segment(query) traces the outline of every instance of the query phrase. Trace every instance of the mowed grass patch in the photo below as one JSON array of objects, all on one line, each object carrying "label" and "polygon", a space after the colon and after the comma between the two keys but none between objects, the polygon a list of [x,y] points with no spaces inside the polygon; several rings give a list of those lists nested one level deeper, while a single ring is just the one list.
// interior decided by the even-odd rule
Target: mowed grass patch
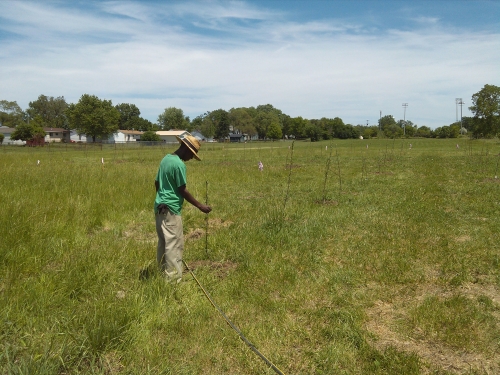
[{"label": "mowed grass patch", "polygon": [[[279,142],[202,145],[202,162],[188,162],[188,189],[200,200],[213,206],[209,219],[188,204],[183,211],[186,239],[185,259],[218,304],[256,347],[287,374],[336,373],[355,374],[498,373],[499,271],[500,185],[494,175],[500,147],[497,141],[417,140],[358,140],[317,142]],[[156,236],[153,217],[154,179],[161,157],[175,147],[53,146],[49,149],[1,147],[0,279],[1,332],[0,367],[4,373],[89,373],[238,374],[273,373],[243,343],[218,314],[187,273],[185,284],[169,285],[155,273]],[[259,160],[265,165],[262,173],[258,168]]]}]

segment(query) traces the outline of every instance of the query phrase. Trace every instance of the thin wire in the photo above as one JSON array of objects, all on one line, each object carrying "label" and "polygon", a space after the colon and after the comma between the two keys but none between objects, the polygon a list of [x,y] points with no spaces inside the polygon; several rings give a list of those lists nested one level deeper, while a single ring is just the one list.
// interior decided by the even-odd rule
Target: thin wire
[{"label": "thin wire", "polygon": [[282,371],[269,360],[260,352],[258,350],[243,334],[232,322],[219,307],[214,301],[198,280],[192,271],[188,266],[184,259],[183,262],[186,268],[190,273],[209,301],[219,312],[225,320],[237,333],[240,337],[251,350],[255,353],[270,367],[279,375],[286,375]]}]

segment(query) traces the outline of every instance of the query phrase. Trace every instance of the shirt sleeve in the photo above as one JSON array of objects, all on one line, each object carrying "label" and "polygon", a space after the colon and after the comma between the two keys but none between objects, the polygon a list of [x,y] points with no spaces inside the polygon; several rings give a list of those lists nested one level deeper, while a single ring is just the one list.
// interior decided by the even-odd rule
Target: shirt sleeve
[{"label": "shirt sleeve", "polygon": [[186,177],[186,170],[185,166],[181,165],[176,168],[175,167],[174,178],[177,189],[178,188],[181,186],[186,185],[187,182]]}]

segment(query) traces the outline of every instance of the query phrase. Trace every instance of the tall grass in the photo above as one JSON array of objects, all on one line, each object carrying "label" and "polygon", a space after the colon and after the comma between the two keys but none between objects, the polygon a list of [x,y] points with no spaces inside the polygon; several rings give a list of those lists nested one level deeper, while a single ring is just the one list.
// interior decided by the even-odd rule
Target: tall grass
[{"label": "tall grass", "polygon": [[[196,229],[207,228],[206,216],[187,204],[183,212],[186,240],[185,261],[195,264],[196,275],[229,317],[258,349],[287,374],[409,374],[494,373],[500,370],[500,304],[500,182],[495,177],[500,149],[498,141],[470,141],[440,140],[413,140],[411,150],[406,140],[336,140],[336,155],[339,180],[325,178],[326,142],[295,142],[292,161],[288,142],[202,145],[203,162],[188,162],[188,187],[200,201],[206,196],[208,180],[213,211],[209,216],[209,238],[190,236]],[[273,373],[232,332],[192,281],[170,286],[153,271],[140,278],[141,270],[154,270],[156,239],[153,213],[154,179],[159,161],[173,147],[53,146],[46,148],[1,147],[0,152],[0,373],[79,374],[242,374]],[[458,357],[450,356],[451,364],[429,354],[431,347],[443,353],[468,353],[478,359],[467,368]],[[325,191],[338,193],[337,205],[324,204]],[[290,158],[290,169],[283,168],[283,160]],[[260,159],[265,166],[263,173],[256,168]]]}]

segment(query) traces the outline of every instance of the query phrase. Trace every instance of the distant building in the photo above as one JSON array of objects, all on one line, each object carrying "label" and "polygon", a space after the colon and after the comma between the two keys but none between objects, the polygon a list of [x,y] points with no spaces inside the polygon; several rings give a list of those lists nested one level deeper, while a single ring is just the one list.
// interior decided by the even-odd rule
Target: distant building
[{"label": "distant building", "polygon": [[[130,130],[119,130],[111,135],[107,139],[103,139],[96,137],[95,143],[124,143],[135,142],[140,139],[140,138],[143,133],[142,131]],[[93,143],[93,137],[88,135],[81,135],[82,139],[76,140],[84,142]],[[76,132],[73,136],[72,140],[75,140],[75,137],[79,137]],[[84,137],[86,141],[82,140]]]},{"label": "distant building", "polygon": [[45,138],[45,142],[69,142],[70,140],[70,131],[62,128],[43,128],[46,134]]},{"label": "distant building", "polygon": [[140,139],[140,138],[143,133],[142,131],[132,130],[118,130],[117,132],[112,135],[107,139],[107,143],[122,143],[135,142]]},{"label": "distant building", "polygon": [[244,134],[238,133],[240,134],[236,134],[232,133],[234,134],[229,134],[229,138],[230,142],[245,142],[246,140],[246,135]]},{"label": "distant building", "polygon": [[190,133],[185,130],[171,130],[167,131],[156,131],[156,134],[166,143],[178,143],[176,136],[178,137],[182,137],[185,135],[189,135]]},{"label": "distant building", "polygon": [[258,140],[258,136],[257,135],[253,136],[251,136],[245,133],[231,133],[233,134],[229,134],[229,141],[232,142],[244,142],[252,140]]},{"label": "distant building", "polygon": [[87,142],[87,138],[86,135],[82,134],[77,134],[79,133],[75,130],[70,130],[70,142],[82,143],[86,143]]},{"label": "distant building", "polygon": [[15,130],[15,128],[6,127],[4,126],[0,126],[0,133],[4,135],[4,139],[2,143],[4,145],[24,145],[26,142],[19,140],[11,140],[11,135]]},{"label": "distant building", "polygon": [[213,138],[208,138],[204,137],[202,133],[198,131],[194,130],[196,131],[192,131],[191,134],[193,136],[200,141],[207,142],[214,142]]}]

